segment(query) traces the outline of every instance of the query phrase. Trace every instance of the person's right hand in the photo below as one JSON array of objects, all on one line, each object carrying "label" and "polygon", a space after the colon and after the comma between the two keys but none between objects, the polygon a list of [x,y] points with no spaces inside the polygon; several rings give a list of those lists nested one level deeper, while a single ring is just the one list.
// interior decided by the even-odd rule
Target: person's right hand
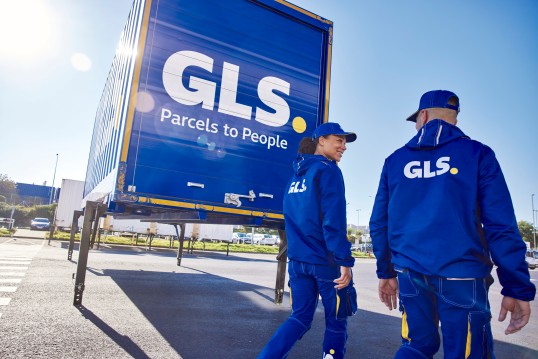
[{"label": "person's right hand", "polygon": [[501,307],[498,319],[500,322],[504,321],[509,311],[511,313],[510,322],[508,326],[505,331],[506,335],[515,333],[520,330],[528,323],[530,316],[531,311],[529,302],[515,299],[515,298],[504,296],[501,305]]},{"label": "person's right hand", "polygon": [[379,279],[378,292],[380,300],[391,310],[397,308],[398,286],[398,282],[396,278],[391,278],[389,279]]},{"label": "person's right hand", "polygon": [[351,267],[346,267],[342,266],[341,268],[340,266],[341,276],[333,281],[333,282],[337,284],[333,287],[339,290],[348,286],[352,278],[352,274]]}]

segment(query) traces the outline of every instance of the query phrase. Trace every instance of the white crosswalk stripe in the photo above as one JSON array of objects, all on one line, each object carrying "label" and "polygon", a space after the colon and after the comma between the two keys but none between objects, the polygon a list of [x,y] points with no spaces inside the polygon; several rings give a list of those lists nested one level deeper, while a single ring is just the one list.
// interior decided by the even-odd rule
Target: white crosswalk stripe
[{"label": "white crosswalk stripe", "polygon": [[36,242],[29,242],[13,239],[15,240],[9,240],[0,244],[0,318],[2,318],[3,312],[12,300],[11,295],[16,292],[31,264],[33,258],[43,246],[44,241]]}]

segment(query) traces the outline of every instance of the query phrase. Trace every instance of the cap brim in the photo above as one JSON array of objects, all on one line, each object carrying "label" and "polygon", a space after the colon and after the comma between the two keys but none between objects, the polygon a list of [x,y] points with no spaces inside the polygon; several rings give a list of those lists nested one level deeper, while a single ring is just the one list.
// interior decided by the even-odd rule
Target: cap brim
[{"label": "cap brim", "polygon": [[419,110],[418,110],[415,112],[406,119],[406,121],[415,122],[415,124],[417,120],[417,116],[419,112]]},{"label": "cap brim", "polygon": [[351,132],[346,134],[346,143],[350,143],[355,141],[357,139],[357,135],[354,133]]}]

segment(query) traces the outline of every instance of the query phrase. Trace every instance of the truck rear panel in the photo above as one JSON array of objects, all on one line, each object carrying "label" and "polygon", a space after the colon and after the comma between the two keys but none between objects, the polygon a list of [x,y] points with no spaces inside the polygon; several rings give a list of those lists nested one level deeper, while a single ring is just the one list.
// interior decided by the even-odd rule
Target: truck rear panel
[{"label": "truck rear panel", "polygon": [[300,138],[310,135],[317,125],[327,120],[330,66],[332,23],[284,1],[215,0],[195,1],[135,1],[106,85],[96,119],[86,182],[85,195],[88,200],[103,199],[108,203],[110,213],[156,213],[169,210],[203,212],[199,218],[211,213],[222,215],[243,216],[278,222],[282,220],[282,199]]}]

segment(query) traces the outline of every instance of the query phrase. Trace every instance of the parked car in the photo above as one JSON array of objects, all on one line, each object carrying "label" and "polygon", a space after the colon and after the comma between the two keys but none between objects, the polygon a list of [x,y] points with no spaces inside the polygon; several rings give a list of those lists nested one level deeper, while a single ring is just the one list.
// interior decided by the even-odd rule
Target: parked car
[{"label": "parked car", "polygon": [[267,234],[266,233],[260,241],[260,244],[263,245],[274,245],[277,243],[276,239],[273,235]]},{"label": "parked car", "polygon": [[31,227],[30,225],[31,230],[49,230],[50,228],[50,223],[49,219],[45,218],[34,218],[31,222]]},{"label": "parked car", "polygon": [[253,242],[252,233],[247,233],[243,241],[243,243],[248,244],[252,244]]},{"label": "parked car", "polygon": [[536,252],[531,250],[527,250],[525,259],[528,265],[528,268],[531,269],[535,269],[537,266],[538,259],[536,257]]},{"label": "parked car", "polygon": [[262,239],[264,239],[264,234],[257,233],[253,235],[253,244],[261,244]]},{"label": "parked car", "polygon": [[247,236],[247,234],[239,232],[234,232],[232,236],[232,238],[231,242],[234,243],[244,243]]}]

